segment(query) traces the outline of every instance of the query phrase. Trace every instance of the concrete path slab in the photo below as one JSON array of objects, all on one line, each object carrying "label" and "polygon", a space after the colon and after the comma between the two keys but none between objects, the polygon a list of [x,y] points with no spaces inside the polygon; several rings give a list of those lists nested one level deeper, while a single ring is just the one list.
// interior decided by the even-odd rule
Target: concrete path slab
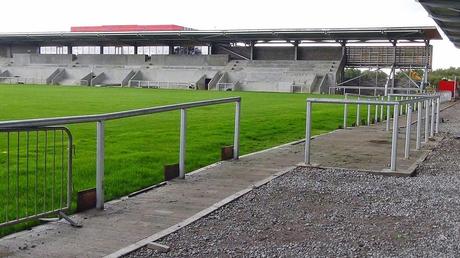
[{"label": "concrete path slab", "polygon": [[[250,187],[254,184],[271,176],[282,170],[303,162],[304,146],[301,142],[283,146],[243,157],[237,161],[222,162],[188,175],[186,180],[174,180],[163,186],[130,198],[125,198],[107,203],[105,211],[91,210],[71,217],[82,224],[82,228],[73,228],[61,221],[38,226],[30,230],[8,236],[0,240],[0,256],[25,257],[99,257],[108,255],[122,248],[170,227],[190,217],[228,197]],[[388,167],[390,156],[390,132],[386,132],[383,125],[340,130],[315,138],[312,142],[312,161],[323,166],[329,166],[380,171]],[[426,145],[422,151],[412,151],[410,159],[403,160],[403,129],[401,131],[398,147],[399,152],[398,169],[407,169],[425,154],[433,145]],[[411,145],[415,148],[415,138]]]}]

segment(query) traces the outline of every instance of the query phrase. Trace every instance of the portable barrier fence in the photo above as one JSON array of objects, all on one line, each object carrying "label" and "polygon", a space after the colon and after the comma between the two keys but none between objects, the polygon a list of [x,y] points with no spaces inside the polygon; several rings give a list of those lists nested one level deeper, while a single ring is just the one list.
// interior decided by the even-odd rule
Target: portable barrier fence
[{"label": "portable barrier fence", "polygon": [[[386,97],[357,96],[357,99],[349,99],[350,95],[345,95],[346,99],[310,98],[307,99],[306,116],[305,155],[304,160],[307,165],[311,164],[311,141],[312,113],[313,103],[336,104],[344,106],[344,118],[343,127],[347,129],[348,113],[348,105],[357,105],[356,121],[356,125],[359,126],[360,116],[360,110],[359,105],[367,105],[367,117],[368,125],[370,125],[371,115],[371,108],[375,106],[375,114],[376,122],[378,117],[383,118],[386,112],[386,131],[390,131],[390,122],[393,121],[391,147],[391,154],[390,171],[394,173],[397,169],[397,153],[399,126],[399,116],[406,113],[406,130],[404,135],[405,139],[404,158],[409,158],[410,152],[410,144],[412,121],[412,113],[417,110],[416,131],[416,150],[420,150],[422,142],[421,129],[423,121],[425,128],[424,143],[427,143],[429,139],[439,132],[440,94],[428,95],[404,94],[390,94]],[[391,113],[393,113],[393,119],[391,119]]]},{"label": "portable barrier fence", "polygon": [[32,220],[46,217],[55,214],[66,219],[74,226],[79,226],[68,218],[65,213],[71,209],[72,189],[72,154],[73,144],[71,132],[66,127],[43,127],[39,128],[23,127],[8,128],[2,127],[0,131],[0,147],[4,155],[0,155],[0,163],[4,164],[3,169],[0,169],[1,185],[0,184],[2,214],[0,214],[0,228]]},{"label": "portable barrier fence", "polygon": [[[0,130],[10,132],[19,132],[31,130],[46,131],[52,130],[54,135],[54,131],[60,129],[46,126],[56,126],[83,123],[96,123],[96,206],[99,210],[104,208],[104,179],[105,141],[104,133],[106,121],[153,114],[178,110],[180,110],[180,136],[179,159],[179,177],[185,179],[186,141],[187,119],[187,109],[230,103],[235,103],[234,125],[233,148],[233,159],[239,159],[240,137],[240,127],[241,97],[228,98],[200,101],[156,107],[132,110],[120,112],[92,115],[37,119],[10,121],[0,122]],[[43,213],[35,214],[34,216],[24,215],[25,218],[20,218],[22,213],[14,216],[15,223],[30,219],[44,216],[57,211],[64,211],[70,208],[71,192],[71,158],[72,144],[70,131],[59,126],[66,133],[69,140],[68,147],[68,171],[67,182],[69,186],[67,190],[67,201],[66,206]],[[19,170],[20,177],[16,178],[16,191],[20,190],[19,184],[23,183],[23,173]],[[45,209],[54,201],[46,199],[50,198],[48,192],[42,193],[46,203]],[[45,168],[38,167],[42,173],[47,173],[50,163],[44,163]],[[10,167],[12,168],[13,164],[7,162],[8,166],[7,173],[11,172]],[[24,166],[22,163],[15,163],[17,168]],[[18,159],[22,157],[17,146],[18,150]],[[45,150],[51,149],[51,146],[45,146]],[[11,190],[8,183],[7,193]],[[14,223],[0,224],[0,226]],[[13,178],[8,175],[8,180]],[[11,219],[10,214],[6,217]]]}]

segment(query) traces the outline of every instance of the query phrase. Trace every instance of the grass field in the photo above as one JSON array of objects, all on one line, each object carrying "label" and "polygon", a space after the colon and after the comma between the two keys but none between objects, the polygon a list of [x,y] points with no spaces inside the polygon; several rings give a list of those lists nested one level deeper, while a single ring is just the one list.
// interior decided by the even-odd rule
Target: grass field
[{"label": "grass field", "polygon": [[[27,85],[0,85],[0,120],[10,120],[90,114],[118,111],[177,103],[234,96],[242,96],[241,131],[241,155],[303,138],[305,130],[305,94],[232,92],[189,91],[116,88],[62,87]],[[105,192],[107,201],[162,181],[164,164],[173,164],[178,162],[179,137],[179,111],[106,122]],[[188,110],[187,147],[186,170],[191,171],[215,162],[219,160],[220,147],[233,144],[234,112],[234,103]],[[77,191],[95,187],[95,123],[87,124],[70,125],[76,148],[73,170],[74,184],[74,198]],[[342,124],[343,108],[335,105],[315,105],[313,112],[313,134],[318,134],[336,129]],[[5,143],[5,135],[0,135],[0,175],[5,183],[6,150]],[[6,188],[4,182],[0,187],[0,196],[7,199],[15,197],[5,195]],[[0,211],[0,222],[5,218]],[[0,210],[5,210],[4,201]],[[350,121],[354,118],[351,114]]]}]

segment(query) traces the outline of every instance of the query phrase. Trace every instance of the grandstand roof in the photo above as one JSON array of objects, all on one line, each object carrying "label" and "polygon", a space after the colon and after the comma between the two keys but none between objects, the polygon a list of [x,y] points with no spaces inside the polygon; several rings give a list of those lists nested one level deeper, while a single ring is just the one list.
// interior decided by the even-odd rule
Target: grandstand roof
[{"label": "grandstand roof", "polygon": [[388,42],[389,40],[408,41],[410,42],[437,39],[442,39],[436,27],[435,26],[424,27],[358,28],[303,29],[268,29],[246,30],[200,30],[178,31],[161,31],[147,32],[143,31],[127,32],[57,32],[35,33],[0,33],[0,44],[4,45],[25,44],[50,45],[55,45],[59,44],[76,46],[81,45],[111,45],[115,44],[134,45],[146,45],[154,43],[162,44],[165,43],[189,43],[194,44],[198,43],[229,42],[270,41],[284,40],[291,41],[309,41],[318,43],[336,41],[381,42]]},{"label": "grandstand roof", "polygon": [[456,0],[417,0],[427,11],[434,20],[440,27],[444,32],[451,42],[452,41],[457,48],[460,48],[460,1]]}]

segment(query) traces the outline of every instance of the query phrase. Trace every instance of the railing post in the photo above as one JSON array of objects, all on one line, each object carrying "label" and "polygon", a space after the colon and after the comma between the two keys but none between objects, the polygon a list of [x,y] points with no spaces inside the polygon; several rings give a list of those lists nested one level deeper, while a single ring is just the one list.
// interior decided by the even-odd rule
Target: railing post
[{"label": "railing post", "polygon": [[425,105],[425,122],[424,143],[428,143],[429,133],[429,122],[430,118],[429,109],[429,100],[425,100],[427,101],[424,101]]},{"label": "railing post", "polygon": [[309,165],[310,163],[310,153],[311,133],[311,115],[312,103],[309,101],[307,101],[306,112],[306,125],[305,144],[305,155],[304,160],[306,165]]},{"label": "railing post", "polygon": [[[379,105],[375,105],[375,113],[374,124],[377,124],[378,122],[378,120],[379,116],[378,118]],[[378,99],[379,98],[375,99],[378,100]]]},{"label": "railing post", "polygon": [[420,150],[421,146],[421,132],[422,114],[422,102],[418,102],[417,105],[418,105],[417,110],[417,120],[416,137],[416,150]]},{"label": "railing post", "polygon": [[[369,103],[367,106],[367,126],[370,126],[371,122],[371,106]],[[367,100],[370,101],[369,97]]]},{"label": "railing post", "polygon": [[[384,107],[384,105],[380,105],[380,120],[383,124]],[[381,98],[382,103],[384,100],[385,100],[383,95]]]},{"label": "railing post", "polygon": [[[409,111],[409,106],[412,104],[405,104],[405,111],[407,115]],[[407,100],[408,100],[411,98],[409,97],[404,98]]]},{"label": "railing post", "polygon": [[185,179],[185,165],[186,145],[186,134],[187,122],[186,109],[182,108],[180,114],[181,114],[180,123],[180,140],[179,161],[179,178],[181,179]]},{"label": "railing post", "polygon": [[96,169],[96,208],[102,210],[104,209],[104,160],[105,156],[104,151],[104,121],[97,121],[97,155],[96,164],[97,162]]},{"label": "railing post", "polygon": [[67,135],[68,139],[68,153],[67,151],[68,158],[68,162],[67,164],[68,168],[68,172],[67,177],[68,175],[67,186],[67,207],[70,211],[71,207],[72,199],[73,179],[73,170],[72,172],[73,164],[73,156],[72,158],[73,152],[73,140],[72,135],[69,130]]},{"label": "railing post", "polygon": [[[360,104],[357,104],[357,109],[356,114],[357,112],[356,117],[356,126],[358,127],[360,124]],[[358,97],[358,100],[360,100],[360,97]]]},{"label": "railing post", "polygon": [[411,131],[412,117],[412,113],[413,107],[412,109],[412,104],[409,104],[408,107],[406,118],[406,126],[405,145],[405,159],[408,159],[409,157],[410,149]]},{"label": "railing post", "polygon": [[440,98],[439,96],[436,100],[436,120],[435,133],[438,134],[439,132],[440,113]]},{"label": "railing post", "polygon": [[[403,115],[403,109],[404,105],[400,105],[400,110],[399,115]],[[400,100],[403,101],[404,99],[404,97],[400,97]]]},{"label": "railing post", "polygon": [[399,116],[399,104],[395,104],[394,109],[393,126],[392,139],[391,160],[390,170],[393,172],[397,171],[396,170],[397,162],[397,154],[398,138],[398,134],[399,128],[398,124]]},{"label": "railing post", "polygon": [[[391,109],[390,105],[387,105],[387,110],[386,125],[386,131],[389,131],[390,129],[390,109]],[[387,96],[387,101],[390,101],[391,100],[390,96]]]},{"label": "railing post", "polygon": [[233,158],[236,160],[237,159],[239,159],[240,145],[240,124],[241,104],[241,100],[240,100],[236,102],[235,115],[235,120],[234,139],[234,148],[233,152],[234,154]]},{"label": "railing post", "polygon": [[[343,129],[346,129],[347,128],[347,124],[348,110],[348,105],[346,102],[344,105],[344,116],[343,125]],[[347,100],[348,95],[345,95],[345,100]]]},{"label": "railing post", "polygon": [[431,121],[430,128],[430,136],[431,138],[434,137],[435,123],[435,99],[432,99],[431,102],[431,119],[430,123]]}]

